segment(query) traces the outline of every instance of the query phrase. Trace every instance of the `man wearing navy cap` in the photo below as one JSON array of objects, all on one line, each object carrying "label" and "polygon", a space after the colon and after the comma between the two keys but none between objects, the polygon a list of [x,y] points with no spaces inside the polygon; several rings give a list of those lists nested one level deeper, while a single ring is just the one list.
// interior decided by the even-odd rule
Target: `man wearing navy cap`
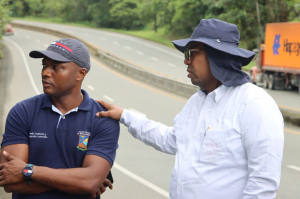
[{"label": "man wearing navy cap", "polygon": [[88,50],[82,42],[74,39],[62,39],[52,43],[45,51],[32,51],[29,55],[33,58],[42,58],[42,80],[44,93],[17,103],[10,111],[7,118],[3,140],[1,145],[0,184],[8,192],[13,192],[12,199],[36,199],[61,199],[70,198],[75,199],[100,198],[100,194],[105,190],[103,183],[111,184],[106,178],[113,164],[118,146],[119,126],[117,121],[107,118],[99,119],[95,115],[99,110],[106,111],[105,108],[90,98],[87,92],[81,89],[83,80],[90,69],[90,58]]},{"label": "man wearing navy cap", "polygon": [[110,117],[123,123],[134,137],[162,152],[176,155],[176,160],[171,179],[170,188],[170,199],[256,199],[260,198],[267,199],[275,198],[280,181],[284,139],[283,132],[284,124],[282,116],[274,100],[262,89],[250,83],[249,76],[240,69],[247,64],[254,58],[254,53],[244,49],[238,48],[239,40],[239,32],[236,26],[223,21],[212,19],[207,20],[203,19],[193,32],[191,38],[173,41],[176,48],[184,53],[188,76],[194,85],[201,87],[188,101],[181,111],[174,119],[174,126],[170,127],[150,120],[145,117],[105,102],[99,101],[109,111],[97,113],[97,117]]}]

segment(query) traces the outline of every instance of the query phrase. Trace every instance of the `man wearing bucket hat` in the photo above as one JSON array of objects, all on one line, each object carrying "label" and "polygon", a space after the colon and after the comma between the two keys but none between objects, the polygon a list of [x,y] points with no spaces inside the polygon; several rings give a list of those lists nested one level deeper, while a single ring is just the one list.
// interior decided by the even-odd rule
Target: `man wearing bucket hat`
[{"label": "man wearing bucket hat", "polygon": [[113,164],[118,146],[119,128],[118,122],[109,118],[98,119],[95,115],[99,110],[105,111],[104,107],[90,98],[87,92],[81,89],[82,82],[90,69],[90,56],[87,48],[83,43],[75,39],[61,39],[54,42],[44,51],[31,51],[29,55],[33,58],[42,58],[42,80],[44,93],[17,103],[10,111],[8,115],[1,145],[0,184],[8,192],[13,192],[12,199],[36,199],[61,199],[70,198],[75,199],[100,198],[100,194],[105,191],[104,182],[112,188],[111,183],[106,178],[112,179],[108,173]]},{"label": "man wearing bucket hat", "polygon": [[150,120],[145,117],[105,102],[99,101],[109,111],[96,113],[98,117],[110,117],[123,123],[134,137],[162,152],[176,155],[176,160],[171,179],[170,192],[170,199],[256,199],[260,198],[267,199],[275,198],[280,181],[281,171],[281,165],[284,141],[283,130],[284,125],[282,116],[274,100],[262,89],[250,83],[249,76],[241,70],[242,66],[246,65],[254,58],[254,53],[244,49],[238,48],[239,40],[239,33],[236,26],[223,21],[212,19],[207,20],[203,19],[193,32],[191,38],[173,41],[176,48],[185,54],[185,62],[187,66],[188,76],[194,85],[201,87],[188,101],[181,111],[174,119],[174,126],[170,127]]}]

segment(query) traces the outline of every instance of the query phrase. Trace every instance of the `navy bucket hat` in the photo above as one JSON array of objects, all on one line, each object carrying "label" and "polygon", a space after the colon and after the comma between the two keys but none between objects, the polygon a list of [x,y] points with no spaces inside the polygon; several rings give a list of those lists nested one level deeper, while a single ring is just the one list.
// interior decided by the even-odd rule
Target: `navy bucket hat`
[{"label": "navy bucket hat", "polygon": [[238,48],[240,36],[237,26],[220,20],[214,19],[202,19],[198,26],[194,30],[190,38],[172,41],[172,42],[177,49],[182,52],[186,49],[190,42],[200,42],[205,44],[217,50],[227,53],[231,55],[240,57],[241,59],[242,66],[248,65],[254,57],[255,53],[241,48]]}]

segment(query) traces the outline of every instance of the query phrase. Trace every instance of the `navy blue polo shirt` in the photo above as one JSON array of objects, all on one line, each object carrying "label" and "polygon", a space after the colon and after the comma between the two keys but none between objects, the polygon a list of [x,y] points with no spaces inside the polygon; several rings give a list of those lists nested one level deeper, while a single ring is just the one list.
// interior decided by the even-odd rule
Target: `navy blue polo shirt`
[{"label": "navy blue polo shirt", "polygon": [[[90,154],[96,155],[105,158],[112,166],[115,159],[118,146],[119,130],[120,132],[119,122],[108,118],[98,118],[94,115],[100,111],[107,111],[104,107],[89,97],[86,91],[82,90],[84,98],[80,106],[67,114],[63,116],[58,113],[53,105],[49,95],[43,94],[30,98],[16,104],[9,112],[7,119],[1,147],[14,144],[29,144],[29,163],[39,166],[44,166],[52,168],[69,168],[82,167],[85,155]],[[72,194],[67,193],[57,190],[52,190],[39,194],[13,194],[13,199],[23,199],[27,198],[34,199],[40,198],[47,199],[64,199],[68,198],[77,199],[86,199],[88,195]]]}]

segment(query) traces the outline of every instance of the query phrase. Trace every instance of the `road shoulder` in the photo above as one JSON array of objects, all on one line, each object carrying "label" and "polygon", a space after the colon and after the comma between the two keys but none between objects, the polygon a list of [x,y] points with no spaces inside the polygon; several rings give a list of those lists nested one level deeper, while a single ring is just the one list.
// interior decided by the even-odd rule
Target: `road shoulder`
[{"label": "road shoulder", "polygon": [[[4,114],[3,116],[4,111],[5,95],[6,91],[7,79],[7,69],[9,61],[9,56],[10,56],[8,48],[6,47],[2,41],[0,41],[0,50],[2,54],[2,59],[0,59],[0,126],[1,134],[5,133],[4,132]],[[0,199],[7,199],[11,198],[11,194],[7,194],[1,186],[0,191]],[[1,142],[2,140],[2,135],[0,138]]]}]

